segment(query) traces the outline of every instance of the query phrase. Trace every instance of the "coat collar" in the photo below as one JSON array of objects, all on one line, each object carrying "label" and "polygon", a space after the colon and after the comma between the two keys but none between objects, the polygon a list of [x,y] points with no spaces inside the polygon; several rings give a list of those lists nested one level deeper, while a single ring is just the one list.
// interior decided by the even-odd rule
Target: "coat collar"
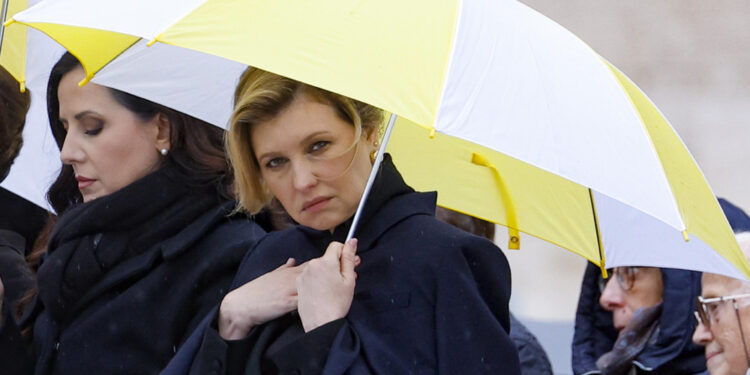
[{"label": "coat collar", "polygon": [[[364,208],[360,222],[354,237],[358,239],[358,253],[364,252],[371,248],[381,235],[394,225],[410,216],[421,214],[434,216],[437,193],[433,192],[427,193],[417,193],[405,183],[392,161],[390,155],[386,154]],[[352,223],[351,218],[337,227],[332,234],[328,231],[321,231],[303,226],[298,227],[320,248],[325,249],[331,241],[344,242]]]}]

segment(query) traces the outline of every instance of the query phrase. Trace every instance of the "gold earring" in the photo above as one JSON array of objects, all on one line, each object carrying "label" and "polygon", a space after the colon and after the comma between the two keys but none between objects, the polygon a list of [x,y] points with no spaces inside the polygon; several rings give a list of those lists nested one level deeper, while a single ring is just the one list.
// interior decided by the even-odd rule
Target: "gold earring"
[{"label": "gold earring", "polygon": [[377,150],[372,150],[369,156],[370,156],[371,163],[374,164],[375,160],[377,156]]}]

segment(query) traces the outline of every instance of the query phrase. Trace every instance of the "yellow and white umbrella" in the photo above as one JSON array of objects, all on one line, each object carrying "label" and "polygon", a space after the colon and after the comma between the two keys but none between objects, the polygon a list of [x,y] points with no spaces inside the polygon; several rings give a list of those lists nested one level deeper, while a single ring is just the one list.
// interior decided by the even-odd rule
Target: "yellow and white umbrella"
[{"label": "yellow and white umbrella", "polygon": [[[679,267],[726,274],[735,277],[750,276],[749,268],[706,181],[678,136],[660,113],[633,83],[567,30],[515,0],[373,0],[353,1],[173,0],[152,1],[48,0],[13,17],[15,21],[44,31],[81,59],[90,79],[113,86],[131,85],[145,92],[160,88],[201,87],[194,80],[174,79],[165,84],[165,77],[179,76],[218,82],[211,90],[232,90],[237,73],[217,66],[238,69],[252,65],[373,104],[421,126],[398,126],[390,149],[408,181],[420,189],[438,188],[442,205],[508,226],[515,246],[522,231],[561,245],[605,267],[631,264]],[[227,96],[163,99],[171,106],[220,125],[226,123]],[[161,69],[145,63],[157,55],[183,58],[163,58]],[[171,71],[170,66],[195,65],[199,69]],[[144,70],[150,79],[133,84]],[[629,242],[617,236],[623,233],[636,236]]]}]

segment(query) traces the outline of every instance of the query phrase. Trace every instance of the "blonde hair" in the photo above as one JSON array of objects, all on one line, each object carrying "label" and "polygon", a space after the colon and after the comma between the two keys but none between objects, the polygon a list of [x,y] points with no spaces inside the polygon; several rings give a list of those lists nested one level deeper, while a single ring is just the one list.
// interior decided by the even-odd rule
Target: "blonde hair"
[{"label": "blonde hair", "polygon": [[261,210],[271,202],[273,196],[263,181],[259,165],[252,147],[251,130],[255,124],[270,121],[303,94],[314,100],[331,105],[342,119],[352,124],[355,128],[354,143],[358,142],[363,133],[369,135],[378,128],[383,118],[382,110],[368,104],[253,67],[249,67],[243,74],[235,92],[235,104],[226,140],[228,155],[235,177],[235,193],[238,200],[237,210],[255,214]]}]

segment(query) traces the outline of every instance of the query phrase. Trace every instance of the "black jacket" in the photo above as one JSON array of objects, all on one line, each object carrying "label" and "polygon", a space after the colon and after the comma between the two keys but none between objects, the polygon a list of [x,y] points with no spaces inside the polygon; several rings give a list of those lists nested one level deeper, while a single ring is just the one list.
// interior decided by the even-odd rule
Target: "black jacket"
[{"label": "black jacket", "polygon": [[[65,246],[54,247],[57,235],[53,234],[50,253],[43,261],[39,273],[39,293],[21,324],[26,327],[33,326],[33,353],[36,374],[157,374],[168,362],[195,326],[223,297],[243,256],[265,233],[259,225],[242,215],[229,216],[234,202],[219,203],[213,198],[175,181],[157,172],[109,196],[77,206],[81,209],[99,207],[96,218],[123,222],[106,216],[132,217],[145,206],[150,210],[169,199],[175,202],[143,223],[133,223],[135,230],[110,232],[105,228],[102,235],[76,237],[66,242],[74,245],[70,263],[65,269],[62,292],[78,291],[73,298],[65,294],[58,294],[64,303],[48,297],[57,285],[44,278],[44,267],[54,269],[61,260],[58,255],[65,252]],[[0,368],[5,375],[5,367],[18,362],[19,358],[5,355],[18,348],[8,347],[18,343],[18,328],[4,323],[0,335]],[[93,237],[94,244],[102,245],[89,252],[99,258],[94,264],[78,263],[92,257],[79,257]],[[56,229],[75,218],[75,214],[86,215],[86,211],[70,208],[61,219]],[[107,259],[107,249],[118,248],[122,240],[127,243],[120,258]],[[58,237],[80,229],[80,225],[95,226],[89,219],[65,229]],[[150,238],[162,238],[157,241],[133,241],[143,233],[151,233]],[[189,221],[184,221],[181,213],[187,210],[194,212]],[[173,225],[169,231],[160,225],[171,220]],[[97,277],[83,280],[79,274]],[[91,270],[101,267],[98,274]],[[85,282],[86,288],[79,288]]]},{"label": "black jacket", "polygon": [[[292,313],[253,329],[245,340],[229,343],[221,339],[210,320],[205,321],[206,329],[190,339],[198,353],[179,353],[164,374],[183,373],[190,366],[193,374],[234,373],[233,369],[240,373],[327,374],[405,374],[409,373],[470,374],[488,373],[519,374],[518,354],[508,335],[509,323],[510,272],[505,255],[492,243],[434,219],[435,193],[416,193],[405,184],[387,157],[367,204],[358,233],[358,254],[361,258],[353,303],[347,316],[304,334],[298,315]],[[333,234],[300,226],[267,235],[246,258],[233,285],[239,286],[278,267],[291,257],[303,262],[321,255],[332,240],[342,241],[350,225],[346,224],[338,227]]]},{"label": "black jacket", "polygon": [[510,337],[514,344],[518,350],[521,370],[522,375],[553,375],[552,367],[546,352],[537,339],[512,313],[510,319],[511,326]]},{"label": "black jacket", "polygon": [[0,229],[0,280],[2,280],[5,292],[3,298],[4,303],[3,306],[9,306],[10,310],[15,311],[15,304],[29,289],[33,287],[34,279],[31,271],[27,264],[24,252],[26,242],[23,236],[13,231]]},{"label": "black jacket", "polygon": [[15,304],[34,284],[34,278],[31,271],[27,265],[25,257],[30,253],[33,244],[43,227],[48,216],[48,212],[23,198],[3,188],[0,188],[0,276],[5,288],[4,302],[13,312]]},{"label": "black jacket", "polygon": [[[703,348],[693,344],[692,337],[696,324],[693,314],[695,307],[695,301],[701,290],[701,272],[663,268],[661,270],[664,288],[663,309],[658,321],[657,329],[644,350],[633,360],[633,365],[641,372],[653,374],[693,374],[705,372],[705,360]],[[610,312],[603,309],[599,303],[600,293],[598,287],[599,269],[594,263],[589,263],[583,280],[576,318],[574,336],[572,347],[572,361],[573,371],[575,375],[599,373],[595,363],[599,357],[612,349],[617,333],[614,329]]]}]

